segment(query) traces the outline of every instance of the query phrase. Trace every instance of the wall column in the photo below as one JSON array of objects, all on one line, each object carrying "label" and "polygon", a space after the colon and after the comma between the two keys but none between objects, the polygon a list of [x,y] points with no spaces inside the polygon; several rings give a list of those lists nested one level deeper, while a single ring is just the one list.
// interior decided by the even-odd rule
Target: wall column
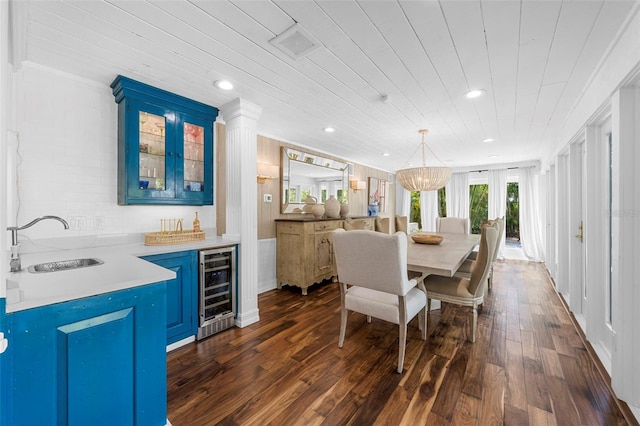
[{"label": "wall column", "polygon": [[261,107],[239,98],[220,107],[226,128],[226,233],[222,236],[240,240],[238,266],[238,308],[236,326],[244,327],[260,320],[257,300],[258,286],[257,193],[257,122],[262,111]]}]

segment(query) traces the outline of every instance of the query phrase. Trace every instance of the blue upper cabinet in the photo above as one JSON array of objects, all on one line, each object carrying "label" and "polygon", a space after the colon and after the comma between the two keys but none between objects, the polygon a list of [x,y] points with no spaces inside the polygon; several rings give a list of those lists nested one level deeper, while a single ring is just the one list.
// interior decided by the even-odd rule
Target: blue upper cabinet
[{"label": "blue upper cabinet", "polygon": [[111,85],[118,108],[118,201],[120,205],[145,204],[213,205],[214,146],[213,124],[218,114],[218,109],[147,85],[119,75]]}]

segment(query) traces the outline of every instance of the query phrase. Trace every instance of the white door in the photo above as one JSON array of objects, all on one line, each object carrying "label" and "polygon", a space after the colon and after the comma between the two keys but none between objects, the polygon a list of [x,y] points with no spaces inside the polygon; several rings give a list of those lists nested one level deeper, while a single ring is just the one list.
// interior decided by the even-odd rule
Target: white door
[{"label": "white door", "polygon": [[586,157],[584,181],[586,192],[582,192],[586,202],[584,210],[585,214],[585,232],[586,265],[585,276],[586,286],[583,313],[586,318],[586,335],[604,366],[610,372],[613,339],[612,316],[612,281],[611,277],[612,243],[612,213],[615,209],[612,203],[612,154],[615,150],[611,143],[611,121],[607,117],[598,126],[586,127]]},{"label": "white door", "polygon": [[585,265],[584,256],[585,252],[584,237],[584,202],[586,198],[584,192],[585,187],[583,183],[585,167],[585,145],[583,140],[570,146],[569,207],[569,249],[570,253],[569,257],[570,307],[576,318],[584,330],[587,326],[583,314],[586,304],[586,290],[584,269]]}]

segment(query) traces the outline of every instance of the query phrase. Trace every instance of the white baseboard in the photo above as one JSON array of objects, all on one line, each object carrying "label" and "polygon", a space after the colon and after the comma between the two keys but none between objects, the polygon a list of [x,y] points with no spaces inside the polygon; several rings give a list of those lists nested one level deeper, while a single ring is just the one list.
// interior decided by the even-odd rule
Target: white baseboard
[{"label": "white baseboard", "polygon": [[240,328],[242,328],[257,322],[259,321],[259,309],[256,309],[242,314],[238,314],[235,320],[235,325]]},{"label": "white baseboard", "polygon": [[277,280],[272,280],[270,281],[263,281],[258,283],[258,294],[260,294],[277,288]]},{"label": "white baseboard", "polygon": [[[579,314],[573,313],[574,316],[579,326],[584,334],[586,335],[586,319],[583,314]],[[567,300],[566,296],[565,299],[566,300]]]},{"label": "white baseboard", "polygon": [[185,345],[186,345],[195,341],[195,334],[194,336],[190,336],[179,341],[178,341],[166,346],[166,352],[169,352]]},{"label": "white baseboard", "polygon": [[596,355],[606,370],[610,378],[612,375],[612,359],[611,354],[600,342],[594,343],[596,342],[590,342],[592,347],[595,351]]},{"label": "white baseboard", "polygon": [[640,407],[632,405],[628,405],[632,413],[637,421],[640,421]]}]

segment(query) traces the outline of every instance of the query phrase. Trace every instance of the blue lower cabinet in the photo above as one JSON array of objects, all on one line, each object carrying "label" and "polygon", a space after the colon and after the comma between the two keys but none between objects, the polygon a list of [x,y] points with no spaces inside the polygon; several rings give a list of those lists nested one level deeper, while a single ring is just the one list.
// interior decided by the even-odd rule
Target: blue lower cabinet
[{"label": "blue lower cabinet", "polygon": [[193,336],[197,333],[197,306],[198,300],[197,279],[197,251],[186,251],[143,257],[142,259],[176,272],[176,279],[167,281],[167,345],[171,344],[188,337]]},{"label": "blue lower cabinet", "polygon": [[10,369],[8,425],[164,425],[166,421],[166,360],[165,341],[166,303],[164,282],[8,314],[6,318],[11,342],[7,351],[11,365]]},{"label": "blue lower cabinet", "polygon": [[[8,355],[0,354],[0,425],[9,425],[6,406],[7,408],[9,404],[8,394],[9,370]],[[0,298],[0,331],[4,333],[6,338],[7,330],[5,318],[6,300],[5,298]]]}]

